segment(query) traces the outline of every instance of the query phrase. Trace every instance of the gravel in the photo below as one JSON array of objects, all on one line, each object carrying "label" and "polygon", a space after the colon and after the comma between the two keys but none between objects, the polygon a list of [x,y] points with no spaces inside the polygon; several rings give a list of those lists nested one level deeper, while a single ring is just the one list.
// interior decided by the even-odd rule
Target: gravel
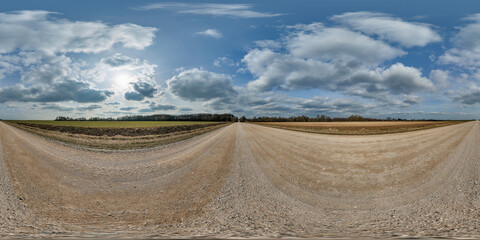
[{"label": "gravel", "polygon": [[168,237],[239,238],[326,237],[480,237],[480,128],[477,121],[455,125],[406,133],[365,136],[341,136],[314,134],[271,128],[245,123],[236,123],[187,140],[158,148],[138,151],[91,151],[60,144],[0,122],[0,237],[99,238],[163,238]]}]

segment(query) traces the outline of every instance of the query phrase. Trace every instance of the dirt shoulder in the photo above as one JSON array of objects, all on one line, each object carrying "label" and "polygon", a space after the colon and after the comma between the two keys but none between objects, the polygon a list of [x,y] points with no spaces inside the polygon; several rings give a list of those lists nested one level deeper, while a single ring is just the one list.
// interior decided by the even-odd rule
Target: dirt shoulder
[{"label": "dirt shoulder", "polygon": [[5,123],[41,136],[68,144],[87,148],[120,150],[133,149],[139,149],[168,144],[194,137],[230,124],[231,123],[223,123],[199,124],[175,126],[158,127],[148,128],[92,128],[48,125],[44,124],[21,123],[9,122]]},{"label": "dirt shoulder", "polygon": [[397,133],[409,132],[446,126],[468,122],[466,121],[382,121],[380,122],[251,122],[251,123],[265,126],[297,131],[322,134],[345,135],[373,135]]}]

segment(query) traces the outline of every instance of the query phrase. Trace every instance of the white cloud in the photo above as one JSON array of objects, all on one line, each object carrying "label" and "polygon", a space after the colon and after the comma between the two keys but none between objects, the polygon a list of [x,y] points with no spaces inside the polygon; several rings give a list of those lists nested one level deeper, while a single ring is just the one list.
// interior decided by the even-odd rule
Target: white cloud
[{"label": "white cloud", "polygon": [[141,78],[141,80],[148,80],[152,79],[157,65],[149,63],[147,60],[143,60],[138,58],[131,58],[127,56],[120,54],[116,54],[109,57],[104,58],[100,59],[99,63],[97,63],[96,68],[97,72],[94,74],[98,74],[103,71],[107,70],[115,72],[119,72],[123,71],[132,72],[132,74],[140,74],[136,78]]},{"label": "white cloud", "polygon": [[333,16],[332,19],[352,28],[370,35],[376,35],[385,40],[392,42],[396,42],[408,47],[418,46],[422,47],[430,43],[441,41],[441,37],[433,30],[432,30],[430,25],[422,23],[410,22],[403,21],[402,19],[394,18],[389,15],[381,13],[363,12],[350,12]]},{"label": "white cloud", "polygon": [[5,76],[10,74],[21,70],[22,68],[18,65],[19,57],[15,56],[11,56],[1,55],[0,53],[0,80],[4,78]]},{"label": "white cloud", "polygon": [[423,100],[420,97],[412,95],[408,95],[408,97],[407,95],[404,101],[405,104],[417,104],[421,102]]},{"label": "white cloud", "polygon": [[[463,19],[471,22],[464,26],[458,27],[458,32],[450,39],[454,46],[446,51],[443,55],[439,57],[438,62],[444,64],[451,64],[460,67],[455,69],[454,71],[463,70],[468,72],[460,73],[456,79],[456,82],[461,84],[460,88],[464,85],[469,85],[468,89],[458,90],[452,89],[447,92],[454,101],[462,104],[465,106],[469,106],[480,103],[480,87],[475,83],[479,81],[480,53],[480,43],[478,40],[480,37],[480,14],[475,14]],[[434,70],[431,75],[432,79],[436,80],[441,84],[445,82],[448,83],[447,79],[450,77],[450,72],[442,70]]]},{"label": "white cloud", "polygon": [[[222,110],[255,115],[286,114],[362,114],[372,109],[402,108],[422,102],[422,93],[428,93],[447,85],[450,72],[443,70],[432,70],[429,76],[423,76],[421,69],[398,63],[396,58],[406,55],[406,47],[421,46],[441,40],[428,24],[411,23],[382,14],[364,13],[348,13],[332,17],[343,24],[331,27],[318,23],[285,27],[286,32],[279,40],[263,40],[254,42],[256,48],[248,49],[242,60],[244,69],[250,72],[255,78],[244,87],[235,86],[231,76],[212,72],[199,68],[183,69],[167,81],[168,93],[188,102],[199,101],[204,107],[218,111]],[[15,86],[0,88],[0,102],[45,102],[44,108],[54,110],[82,110],[86,111],[98,109],[97,104],[74,107],[56,104],[57,102],[84,103],[98,103],[106,100],[123,102],[129,100],[144,101],[145,106],[138,108],[140,112],[189,110],[175,107],[168,102],[154,103],[163,92],[155,79],[156,65],[145,60],[118,54],[100,59],[95,63],[86,63],[78,60],[68,53],[98,53],[120,47],[142,49],[152,44],[156,29],[127,23],[116,25],[99,22],[72,21],[60,18],[54,13],[42,11],[24,11],[0,14],[0,77],[18,72],[22,82]],[[257,17],[272,17],[277,15],[252,11],[252,5],[240,4],[159,3],[145,6],[144,10],[159,8],[174,10],[179,13],[248,18]],[[477,88],[472,88],[451,98],[466,105],[480,102]],[[326,92],[336,97],[329,98],[317,96],[309,98],[289,97],[290,90],[306,90]],[[237,62],[225,57],[220,57],[214,60],[214,66],[238,66]],[[223,34],[214,28],[197,33],[208,37],[221,38]],[[455,38],[456,43],[475,50],[476,43],[463,42],[459,40],[473,36]],[[461,58],[467,56],[468,51],[458,46],[448,53],[466,51],[452,57]],[[408,32],[417,33],[416,37],[412,39]],[[18,31],[11,30],[12,26],[18,26]],[[118,108],[110,105],[105,108]]]},{"label": "white cloud", "polygon": [[30,86],[26,87],[22,84],[0,88],[0,103],[11,102],[62,102],[71,101],[81,103],[102,102],[114,94],[113,91],[93,89],[88,83],[76,80],[71,80],[65,79],[65,80],[48,85]]},{"label": "white cloud", "polygon": [[331,100],[326,98],[316,96],[309,99],[298,99],[297,107],[310,111],[340,112],[356,113],[360,113],[366,111],[367,109],[376,107],[376,104],[363,103],[356,100],[350,99],[340,98]]},{"label": "white cloud", "polygon": [[284,15],[282,14],[274,13],[260,12],[252,10],[253,5],[249,4],[229,4],[207,3],[188,3],[179,2],[175,3],[156,3],[143,6],[135,9],[140,10],[167,9],[173,11],[180,14],[187,14],[206,15],[219,16],[239,18],[257,18],[274,17]]},{"label": "white cloud", "polygon": [[299,25],[295,26],[296,31],[289,35],[286,42],[287,48],[292,55],[299,58],[313,58],[328,61],[353,61],[361,63],[375,64],[407,54],[403,50],[392,47],[384,42],[373,39],[360,33],[351,31],[347,29],[326,27],[319,23],[314,23],[307,25]]},{"label": "white cloud", "polygon": [[14,72],[18,72],[21,80],[16,85],[0,88],[0,102],[63,102],[70,101],[82,103],[97,102],[103,101],[114,94],[110,89],[104,89],[94,88],[90,82],[86,81],[85,72],[81,63],[72,61],[69,57],[62,55],[58,56],[54,55],[38,57],[38,55],[31,52],[20,52],[14,55],[4,55],[8,61],[16,67]]},{"label": "white cloud", "polygon": [[28,65],[22,64],[20,60],[16,62],[21,82],[14,86],[0,88],[0,102],[63,102],[67,101],[80,102],[100,102],[117,93],[121,95],[125,92],[129,91],[139,96],[140,100],[147,98],[152,98],[158,91],[154,78],[156,65],[150,64],[146,61],[117,54],[110,57],[104,58],[92,66],[72,59],[64,55],[45,57],[34,64]]},{"label": "white cloud", "polygon": [[370,102],[357,99],[345,98],[338,98],[334,99],[318,96],[307,98],[294,97],[278,92],[274,93],[270,92],[260,93],[251,92],[247,88],[241,87],[234,87],[238,94],[229,97],[212,99],[204,103],[205,106],[216,111],[230,111],[238,115],[259,116],[284,116],[307,115],[328,114],[338,116],[347,116],[353,114],[363,114],[378,107],[378,105]]},{"label": "white cloud", "polygon": [[18,12],[0,13],[0,53],[8,53],[16,51],[38,51],[49,54],[74,52],[77,53],[96,53],[110,49],[116,44],[129,48],[142,49],[152,44],[157,28],[145,27],[130,23],[111,26],[101,22],[71,21],[54,17],[55,13],[44,11],[16,11]]},{"label": "white cloud", "polygon": [[448,70],[435,69],[430,72],[430,79],[432,79],[437,87],[440,88],[444,88],[448,87],[449,83],[450,73]]},{"label": "white cloud", "polygon": [[200,35],[216,38],[218,39],[223,37],[223,36],[218,30],[214,29],[207,29],[207,30],[195,33],[198,35]]},{"label": "white cloud", "polygon": [[99,87],[109,88],[118,93],[122,94],[128,91],[133,92],[128,95],[130,99],[136,99],[143,100],[144,97],[154,97],[149,94],[141,94],[134,88],[140,83],[144,83],[153,88],[151,89],[158,89],[155,82],[155,70],[157,65],[149,63],[148,61],[137,58],[131,58],[127,56],[119,54],[116,54],[109,57],[103,58],[92,68],[79,72],[84,78],[89,80]]},{"label": "white cloud", "polygon": [[433,83],[428,79],[422,76],[422,74],[417,68],[404,66],[404,65],[400,63],[396,63],[389,68],[382,72],[382,80],[388,88],[391,93],[398,94],[402,93],[407,94],[414,92],[429,91],[435,90]]},{"label": "white cloud", "polygon": [[103,58],[99,61],[103,64],[109,66],[107,67],[119,68],[123,68],[127,67],[131,69],[133,68],[134,69],[142,65],[142,61],[139,59],[133,59],[127,56],[118,53],[114,55],[109,57]]},{"label": "white cloud", "polygon": [[247,84],[249,89],[258,92],[274,90],[319,89],[342,92],[342,93],[380,101],[384,101],[388,98],[389,103],[403,105],[403,101],[389,97],[388,93],[401,96],[415,92],[430,91],[436,89],[431,81],[423,76],[419,69],[398,63],[385,67],[378,65],[386,61],[405,54],[402,50],[394,48],[383,42],[375,40],[360,33],[340,28],[329,28],[317,23],[306,25],[296,25],[287,28],[293,30],[281,40],[277,41],[285,49],[273,49],[267,48],[250,50],[244,57],[242,61],[245,65],[247,70],[257,78]]},{"label": "white cloud", "polygon": [[101,60],[93,66],[85,62],[72,57],[67,53],[85,53],[94,54],[120,46],[127,48],[142,49],[152,44],[157,29],[129,23],[116,25],[111,25],[97,21],[72,21],[58,17],[57,13],[42,11],[18,11],[0,14],[0,78],[16,73],[21,77],[17,85],[0,88],[0,102],[76,102],[80,103],[101,102],[114,95],[113,90],[125,92],[130,88],[146,97],[150,97],[151,93],[138,85],[141,82],[152,82],[156,66],[139,59],[134,59],[118,54]]},{"label": "white cloud", "polygon": [[480,43],[478,40],[480,37],[480,14],[475,14],[465,19],[468,20],[473,21],[473,22],[462,27],[458,27],[459,31],[451,40],[454,46],[453,48],[447,50],[444,55],[439,57],[439,62],[445,64],[454,64],[465,68],[472,69],[476,68],[480,66]]},{"label": "white cloud", "polygon": [[287,26],[288,33],[280,40],[265,42],[269,44],[262,47],[249,50],[242,60],[246,70],[256,77],[246,85],[249,90],[258,94],[265,93],[274,90],[281,90],[287,92],[293,90],[309,90],[316,89],[336,92],[350,97],[357,96],[369,101],[375,101],[380,106],[389,107],[393,106],[404,107],[421,102],[421,98],[412,94],[433,92],[436,88],[428,78],[423,76],[421,70],[414,67],[406,66],[399,62],[386,67],[384,63],[406,54],[402,49],[393,47],[382,41],[376,40],[361,33],[342,28],[333,28],[327,27],[320,23],[312,23],[314,24]]},{"label": "white cloud", "polygon": [[71,59],[65,56],[59,56],[53,57],[46,58],[38,63],[23,71],[20,77],[23,83],[35,85],[42,84],[50,84],[61,81],[67,78],[74,78],[74,72],[79,70],[77,65],[72,63]]},{"label": "white cloud", "polygon": [[23,68],[27,68],[33,66],[31,65],[37,64],[41,61],[44,56],[41,53],[29,51],[30,52],[23,52],[23,51],[16,54],[0,54],[0,81],[7,75],[17,72],[22,71]]},{"label": "white cloud", "polygon": [[302,89],[315,88],[321,86],[326,86],[330,84],[332,79],[338,74],[337,70],[333,64],[311,59],[298,58],[291,55],[278,53],[268,49],[258,50],[260,49],[253,49],[244,57],[242,61],[253,75],[258,78],[248,83],[249,89],[257,91],[268,91],[276,88],[285,90],[290,89]]},{"label": "white cloud", "polygon": [[281,43],[277,41],[271,40],[258,40],[260,41],[255,41],[255,45],[261,48],[278,49],[282,47]]},{"label": "white cloud", "polygon": [[227,66],[232,67],[240,65],[231,59],[227,57],[218,57],[218,58],[214,60],[213,65],[217,67]]},{"label": "white cloud", "polygon": [[175,95],[185,100],[192,101],[200,100],[203,101],[218,98],[227,97],[236,94],[235,90],[233,88],[233,81],[230,76],[211,72],[196,68],[184,70],[167,81],[169,91]]}]

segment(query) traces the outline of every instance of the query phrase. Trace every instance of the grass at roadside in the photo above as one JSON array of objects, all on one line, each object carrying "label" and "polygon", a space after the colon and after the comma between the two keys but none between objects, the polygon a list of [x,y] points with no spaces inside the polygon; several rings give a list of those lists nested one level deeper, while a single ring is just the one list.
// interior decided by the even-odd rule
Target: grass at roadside
[{"label": "grass at roadside", "polygon": [[254,122],[254,124],[290,130],[306,132],[323,134],[346,135],[374,135],[407,132],[420,130],[446,126],[467,122],[468,121],[379,121],[377,122]]},{"label": "grass at roadside", "polygon": [[210,124],[215,122],[197,121],[64,121],[42,120],[14,120],[5,122],[10,122],[24,124],[40,124],[58,126],[80,127],[97,128],[142,128],[153,127],[176,126],[188,125],[201,124]]}]

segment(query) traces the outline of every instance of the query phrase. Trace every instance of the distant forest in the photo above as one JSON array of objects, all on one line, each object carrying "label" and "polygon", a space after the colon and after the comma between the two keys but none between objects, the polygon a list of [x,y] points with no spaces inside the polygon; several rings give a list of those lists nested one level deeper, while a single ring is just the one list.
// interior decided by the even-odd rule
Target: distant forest
[{"label": "distant forest", "polygon": [[395,119],[389,118],[385,119],[367,118],[363,117],[359,115],[352,115],[346,118],[341,118],[337,117],[333,118],[325,115],[318,115],[315,117],[310,117],[302,115],[303,116],[281,117],[254,117],[251,119],[245,119],[246,121],[255,122],[336,122],[359,121],[391,121],[395,120],[404,121],[407,119]]},{"label": "distant forest", "polygon": [[238,118],[231,114],[217,114],[201,113],[199,114],[172,115],[164,114],[159,114],[143,116],[143,115],[126,116],[115,118],[107,118],[95,117],[87,118],[83,117],[75,118],[60,116],[56,117],[55,121],[213,121],[217,122],[224,121],[238,121]]},{"label": "distant forest", "polygon": [[173,115],[163,114],[159,114],[143,116],[143,115],[126,116],[115,118],[107,118],[95,117],[87,118],[83,117],[77,118],[58,116],[54,121],[194,121],[237,122],[237,121],[244,122],[335,122],[358,121],[408,121],[405,119],[394,119],[389,117],[385,119],[366,118],[359,115],[351,115],[350,117],[342,118],[337,117],[333,118],[325,115],[318,115],[315,117],[302,116],[282,117],[264,117],[266,116],[259,117],[247,118],[243,116],[239,118],[232,114],[224,113],[226,114],[220,114],[201,113],[197,114]]}]

